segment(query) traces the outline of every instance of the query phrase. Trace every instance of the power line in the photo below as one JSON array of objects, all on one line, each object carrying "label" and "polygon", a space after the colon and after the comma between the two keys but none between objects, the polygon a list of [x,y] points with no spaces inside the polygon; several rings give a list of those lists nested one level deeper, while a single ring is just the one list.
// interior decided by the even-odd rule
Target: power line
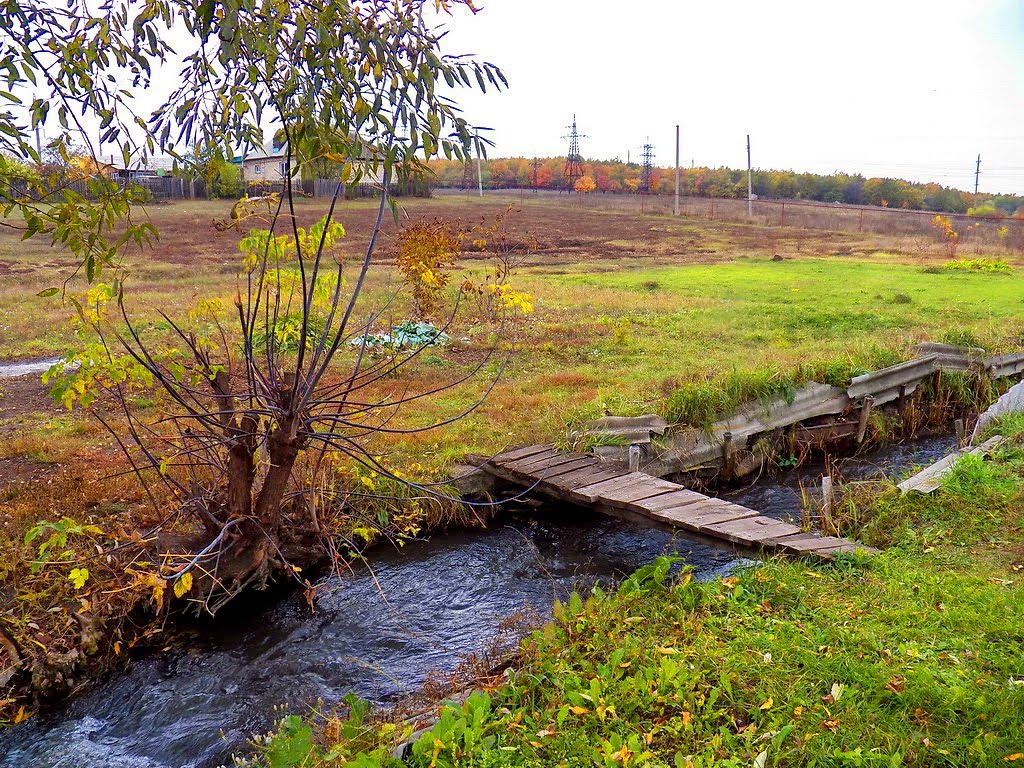
[{"label": "power line", "polygon": [[643,163],[639,191],[642,193],[650,193],[653,167],[654,153],[654,146],[648,142],[643,145],[642,156]]},{"label": "power line", "polygon": [[566,183],[566,187],[571,191],[574,187],[576,181],[583,176],[583,164],[580,149],[580,138],[588,138],[578,132],[575,113],[570,129],[570,133],[562,139],[568,139],[570,143],[563,174]]}]

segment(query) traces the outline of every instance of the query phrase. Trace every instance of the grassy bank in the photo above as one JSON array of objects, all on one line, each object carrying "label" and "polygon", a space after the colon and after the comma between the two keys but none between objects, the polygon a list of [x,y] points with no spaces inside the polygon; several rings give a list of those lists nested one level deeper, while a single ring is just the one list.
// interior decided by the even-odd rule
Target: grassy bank
[{"label": "grassy bank", "polygon": [[[862,533],[868,542],[890,546],[887,552],[874,558],[849,557],[829,566],[777,559],[741,569],[728,578],[703,584],[685,574],[664,578],[667,562],[644,569],[611,593],[599,592],[556,606],[553,622],[524,642],[514,673],[461,706],[440,707],[438,723],[418,740],[407,763],[416,766],[998,766],[1024,759],[1024,590],[1019,583],[1024,551],[1024,419],[1001,426],[1013,438],[988,462],[966,459],[934,496],[883,494],[867,509]],[[348,717],[306,722],[290,718],[263,750],[262,762],[269,766],[400,765],[388,755],[410,728],[358,712]]]}]

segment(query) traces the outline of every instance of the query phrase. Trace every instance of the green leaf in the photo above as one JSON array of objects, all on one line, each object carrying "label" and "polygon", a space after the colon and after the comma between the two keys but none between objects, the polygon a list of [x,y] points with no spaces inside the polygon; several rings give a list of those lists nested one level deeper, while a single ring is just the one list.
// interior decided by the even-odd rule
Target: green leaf
[{"label": "green leaf", "polygon": [[57,295],[59,292],[59,288],[55,287],[51,287],[37,293],[37,297],[42,298],[48,298]]},{"label": "green leaf", "polygon": [[279,731],[274,737],[266,752],[267,764],[269,768],[294,768],[301,765],[309,758],[313,745],[313,735],[310,726],[297,716],[292,715],[285,718]]}]

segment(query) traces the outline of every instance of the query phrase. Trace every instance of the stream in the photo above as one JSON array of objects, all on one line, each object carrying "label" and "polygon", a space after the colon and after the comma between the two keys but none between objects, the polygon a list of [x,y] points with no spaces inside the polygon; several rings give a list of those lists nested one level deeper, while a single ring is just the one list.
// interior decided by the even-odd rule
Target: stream
[{"label": "stream", "polygon": [[[486,647],[504,617],[530,607],[548,615],[553,599],[565,597],[572,589],[623,577],[662,553],[683,555],[699,577],[712,578],[728,572],[739,561],[735,553],[693,541],[668,528],[625,522],[567,506],[548,504],[529,514],[508,514],[489,529],[441,534],[398,550],[381,548],[372,553],[372,574],[365,568],[334,584],[311,615],[301,595],[294,594],[271,605],[225,615],[188,643],[144,655],[126,672],[110,676],[63,709],[0,733],[0,765],[39,768],[90,768],[101,765],[122,768],[210,768],[229,762],[230,754],[244,750],[247,737],[268,731],[284,707],[298,713],[310,702],[336,703],[349,691],[383,705],[417,689],[431,671],[452,671],[462,657]],[[814,485],[823,467],[811,465],[796,471],[780,474],[721,496],[775,517],[800,516],[800,484]],[[942,437],[893,446],[842,463],[846,480],[897,474],[912,466],[929,464],[955,448],[955,438]]]},{"label": "stream", "polygon": [[18,362],[0,363],[0,378],[18,377],[33,374],[41,374],[47,371],[61,359],[58,357],[36,360]]}]

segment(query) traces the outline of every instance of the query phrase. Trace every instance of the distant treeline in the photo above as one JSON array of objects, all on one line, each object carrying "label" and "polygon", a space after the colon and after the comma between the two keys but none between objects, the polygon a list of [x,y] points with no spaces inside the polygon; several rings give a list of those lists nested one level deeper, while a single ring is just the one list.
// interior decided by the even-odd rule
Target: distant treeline
[{"label": "distant treeline", "polygon": [[[981,215],[1014,215],[1024,218],[1024,196],[975,194],[932,183],[922,183],[890,178],[873,178],[837,172],[829,175],[773,170],[754,170],[753,175],[753,191],[759,198],[792,199]],[[483,161],[483,184],[488,189],[519,188],[565,189],[567,185],[563,175],[565,157],[534,159],[525,158],[496,158]],[[746,170],[723,168],[681,168],[680,193],[687,196],[730,198],[745,198],[747,194]],[[642,169],[639,164],[616,161],[586,161],[583,166],[584,174],[593,180],[596,191],[608,193],[631,193],[640,190]],[[458,161],[436,160],[429,163],[436,175],[433,185],[441,187],[462,187],[464,178],[464,164]],[[652,168],[649,192],[663,194],[674,193],[674,169]],[[477,184],[475,163],[470,166],[472,186]]]}]

